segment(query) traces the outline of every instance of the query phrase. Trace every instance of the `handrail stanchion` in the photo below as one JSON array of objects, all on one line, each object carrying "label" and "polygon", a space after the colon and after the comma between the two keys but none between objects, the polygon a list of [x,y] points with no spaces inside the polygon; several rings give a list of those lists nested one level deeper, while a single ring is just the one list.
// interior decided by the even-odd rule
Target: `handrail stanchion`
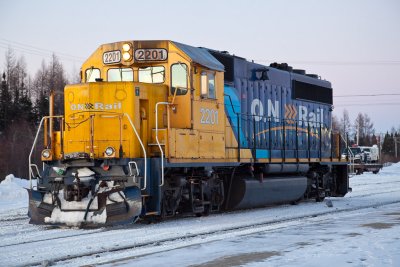
[{"label": "handrail stanchion", "polygon": [[[28,162],[29,166],[28,170],[29,172],[29,179],[30,189],[32,189],[32,180],[31,159],[34,149],[36,145],[39,134],[44,120],[48,119],[49,118],[63,118],[63,116],[44,116],[41,120],[36,133],[33,144],[31,148],[31,150],[29,154]],[[52,143],[51,145],[53,145]]]},{"label": "handrail stanchion", "polygon": [[158,138],[158,105],[168,105],[171,103],[167,102],[159,102],[155,104],[156,123],[156,142],[160,150],[161,156],[161,184],[159,185],[160,187],[164,185],[164,153],[162,149],[161,145]]},{"label": "handrail stanchion", "polygon": [[146,150],[140,137],[129,115],[130,114],[124,113],[124,117],[125,115],[128,119],[135,133],[142,148],[144,155],[144,187],[140,189],[142,190],[145,190],[147,186],[147,155]]}]

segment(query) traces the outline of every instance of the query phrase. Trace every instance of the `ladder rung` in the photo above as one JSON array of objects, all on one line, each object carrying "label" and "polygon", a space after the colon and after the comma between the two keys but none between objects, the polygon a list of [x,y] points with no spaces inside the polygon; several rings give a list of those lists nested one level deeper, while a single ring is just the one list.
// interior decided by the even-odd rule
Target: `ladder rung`
[{"label": "ladder rung", "polygon": [[148,212],[144,215],[148,216],[146,215],[159,215],[159,213],[157,212]]}]

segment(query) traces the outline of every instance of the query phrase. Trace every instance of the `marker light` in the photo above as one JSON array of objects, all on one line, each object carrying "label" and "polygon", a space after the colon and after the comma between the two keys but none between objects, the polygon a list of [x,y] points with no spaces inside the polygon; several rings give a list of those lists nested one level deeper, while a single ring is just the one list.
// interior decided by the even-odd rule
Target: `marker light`
[{"label": "marker light", "polygon": [[109,157],[113,156],[115,152],[115,149],[112,147],[107,147],[105,151],[105,155]]}]

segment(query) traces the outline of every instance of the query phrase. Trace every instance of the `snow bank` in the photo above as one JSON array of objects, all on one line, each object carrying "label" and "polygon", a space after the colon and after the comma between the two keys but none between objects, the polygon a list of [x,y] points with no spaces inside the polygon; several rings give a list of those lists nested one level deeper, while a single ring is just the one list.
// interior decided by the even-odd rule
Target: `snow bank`
[{"label": "snow bank", "polygon": [[[2,212],[11,209],[24,207],[28,207],[28,194],[25,188],[29,188],[29,180],[21,179],[22,178],[17,178],[12,174],[6,176],[5,180],[0,183],[0,212]],[[36,185],[36,180],[33,180],[33,185]]]},{"label": "snow bank", "polygon": [[7,176],[6,176],[5,180],[3,180],[0,184],[0,201],[13,200],[18,200],[22,198],[29,196],[24,188],[28,188],[29,186],[29,181],[14,177],[14,176],[15,175],[11,174]]},{"label": "snow bank", "polygon": [[393,163],[392,165],[384,167],[379,173],[381,175],[385,176],[390,175],[390,176],[394,175],[399,176],[400,172],[400,162],[396,163]]}]

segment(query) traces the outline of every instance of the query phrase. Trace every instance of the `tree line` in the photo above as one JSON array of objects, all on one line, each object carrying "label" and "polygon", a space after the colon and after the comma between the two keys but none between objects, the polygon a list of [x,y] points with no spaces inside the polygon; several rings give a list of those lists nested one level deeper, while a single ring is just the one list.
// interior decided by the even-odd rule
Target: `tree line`
[{"label": "tree line", "polygon": [[[5,61],[4,70],[1,74],[0,111],[0,142],[2,149],[2,153],[0,153],[0,180],[4,179],[5,175],[12,173],[18,177],[28,177],[28,157],[38,125],[42,117],[48,115],[49,109],[49,97],[50,90],[54,90],[55,94],[54,109],[55,114],[62,114],[64,109],[63,94],[64,87],[68,82],[64,68],[57,56],[53,54],[49,62],[42,61],[41,67],[32,78],[27,71],[27,65],[23,56],[17,58],[13,49],[8,49],[5,54]],[[38,151],[44,147],[41,143],[43,138],[38,138]],[[36,157],[40,153],[35,153]]]}]

